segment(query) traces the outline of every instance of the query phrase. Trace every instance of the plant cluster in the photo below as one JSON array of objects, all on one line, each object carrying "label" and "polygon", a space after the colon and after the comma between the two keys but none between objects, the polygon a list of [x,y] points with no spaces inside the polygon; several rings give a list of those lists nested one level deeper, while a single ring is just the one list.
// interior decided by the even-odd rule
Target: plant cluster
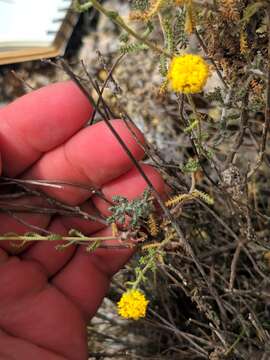
[{"label": "plant cluster", "polygon": [[[81,88],[95,107],[95,111],[106,123],[146,182],[148,190],[139,198],[131,201],[120,196],[115,197],[110,205],[111,215],[105,221],[112,226],[113,238],[120,237],[119,246],[134,246],[138,251],[136,265],[128,270],[128,278],[118,305],[119,314],[124,317],[138,320],[148,314],[143,323],[152,328],[160,342],[159,348],[153,346],[149,355],[188,359],[266,359],[270,357],[269,294],[269,181],[268,135],[270,122],[270,4],[266,0],[131,0],[129,19],[97,0],[75,2],[76,10],[83,11],[94,8],[115,24],[119,32],[119,51],[112,66],[104,69],[107,76],[102,83],[95,81],[84,67],[84,77],[78,75],[63,61],[58,64]],[[189,142],[181,157],[168,161],[152,143],[142,144],[150,162],[162,173],[172,196],[164,203],[137,161],[133,158],[124,142],[110,125],[110,119],[118,117],[124,120],[131,131],[132,116],[121,105],[121,87],[114,74],[125,58],[144,51],[144,56],[157,59],[160,76],[160,84],[157,92],[164,102],[170,104],[170,118],[174,125],[176,136]],[[77,216],[86,216],[80,209],[69,209],[50,198],[55,212],[76,211]],[[66,238],[67,244],[90,240],[77,233],[75,237]],[[110,81],[115,84],[110,99],[104,97],[104,90]],[[105,239],[94,239],[94,246],[87,246],[90,251],[102,246]],[[211,91],[206,89],[216,75],[217,80]],[[205,104],[203,108],[198,103],[203,98]],[[98,189],[90,190],[102,197]],[[92,91],[96,92],[97,100],[92,97]],[[25,236],[19,240],[31,240],[32,234],[29,239]]]}]

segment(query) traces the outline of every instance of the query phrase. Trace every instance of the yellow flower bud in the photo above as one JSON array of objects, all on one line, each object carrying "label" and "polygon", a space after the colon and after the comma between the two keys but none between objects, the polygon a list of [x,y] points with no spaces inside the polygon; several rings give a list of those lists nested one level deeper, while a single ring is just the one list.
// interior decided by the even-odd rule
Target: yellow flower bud
[{"label": "yellow flower bud", "polygon": [[175,56],[172,60],[169,67],[168,74],[168,79],[170,87],[173,91],[188,94],[197,93],[201,92],[206,83],[210,73],[208,64],[204,60],[201,56],[197,55],[189,54],[179,56]]},{"label": "yellow flower bud", "polygon": [[127,291],[122,295],[122,296],[120,300],[117,305],[118,307],[118,314],[127,319],[132,319],[137,320],[141,318],[145,317],[146,313],[147,306],[149,302],[145,297],[145,296],[140,290],[132,289]]}]

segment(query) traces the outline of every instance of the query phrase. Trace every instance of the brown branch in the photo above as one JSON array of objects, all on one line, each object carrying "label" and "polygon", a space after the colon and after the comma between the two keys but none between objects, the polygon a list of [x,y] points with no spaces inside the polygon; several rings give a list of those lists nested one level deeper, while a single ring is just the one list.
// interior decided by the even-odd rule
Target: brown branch
[{"label": "brown branch", "polygon": [[231,268],[229,284],[229,290],[232,291],[234,286],[234,283],[236,275],[236,269],[238,260],[243,246],[243,242],[241,241],[239,241],[236,248],[231,264]]},{"label": "brown branch", "polygon": [[249,87],[249,83],[248,83],[246,92],[243,100],[242,107],[240,122],[240,130],[235,142],[235,143],[231,152],[228,156],[226,162],[225,168],[227,168],[230,164],[234,162],[234,159],[237,152],[241,146],[243,142],[248,122],[248,113],[247,109],[248,103],[249,93],[248,89]]},{"label": "brown branch", "polygon": [[224,86],[228,89],[229,87],[225,81],[217,65],[213,59],[213,58],[208,56],[208,51],[206,45],[205,45],[203,40],[199,34],[197,30],[196,28],[194,32],[198,40],[200,45],[202,48],[204,52],[208,57],[209,61],[211,62],[214,67],[216,71],[218,76],[222,82]]},{"label": "brown branch", "polygon": [[262,164],[265,153],[268,133],[270,124],[270,5],[267,5],[266,12],[266,16],[268,27],[268,50],[267,71],[267,81],[266,100],[264,116],[265,114],[265,120],[263,125],[262,136],[262,140],[260,148],[260,150],[257,161],[253,169],[248,173],[247,177],[248,179],[255,174],[255,173],[259,168]]},{"label": "brown branch", "polygon": [[[96,105],[97,109],[99,107],[103,92],[107,85],[110,79],[112,79],[112,75],[117,66],[118,66],[123,58],[124,58],[125,54],[121,54],[110,69],[106,79],[103,84],[98,94],[99,96]],[[94,82],[93,84],[92,79],[86,68],[82,60],[81,64],[82,63],[83,68],[87,75],[93,87]],[[90,121],[90,125],[92,124],[96,113],[96,108],[93,113]],[[97,89],[96,90],[97,92]]]}]

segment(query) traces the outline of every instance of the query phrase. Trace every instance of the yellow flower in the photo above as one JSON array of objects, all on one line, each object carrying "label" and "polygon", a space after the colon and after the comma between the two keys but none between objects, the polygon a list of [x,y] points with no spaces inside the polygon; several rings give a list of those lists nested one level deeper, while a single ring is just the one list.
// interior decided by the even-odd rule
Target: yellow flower
[{"label": "yellow flower", "polygon": [[169,67],[168,74],[168,78],[170,86],[173,91],[188,94],[201,92],[209,76],[209,68],[208,64],[204,61],[202,57],[198,55],[188,54],[179,56],[175,56],[172,60]]},{"label": "yellow flower", "polygon": [[137,320],[141,318],[145,317],[146,313],[147,306],[149,302],[145,297],[144,294],[139,290],[133,289],[125,292],[118,303],[118,314],[125,318]]}]

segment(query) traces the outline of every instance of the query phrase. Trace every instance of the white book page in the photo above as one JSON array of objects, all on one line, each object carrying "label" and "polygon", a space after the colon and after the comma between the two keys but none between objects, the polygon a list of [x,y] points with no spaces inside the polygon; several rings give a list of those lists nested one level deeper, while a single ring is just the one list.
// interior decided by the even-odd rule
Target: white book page
[{"label": "white book page", "polygon": [[57,33],[61,27],[62,21],[54,21],[58,19],[64,19],[68,8],[70,7],[72,0],[0,0],[0,52],[2,47],[31,46],[49,46],[55,38]]}]

